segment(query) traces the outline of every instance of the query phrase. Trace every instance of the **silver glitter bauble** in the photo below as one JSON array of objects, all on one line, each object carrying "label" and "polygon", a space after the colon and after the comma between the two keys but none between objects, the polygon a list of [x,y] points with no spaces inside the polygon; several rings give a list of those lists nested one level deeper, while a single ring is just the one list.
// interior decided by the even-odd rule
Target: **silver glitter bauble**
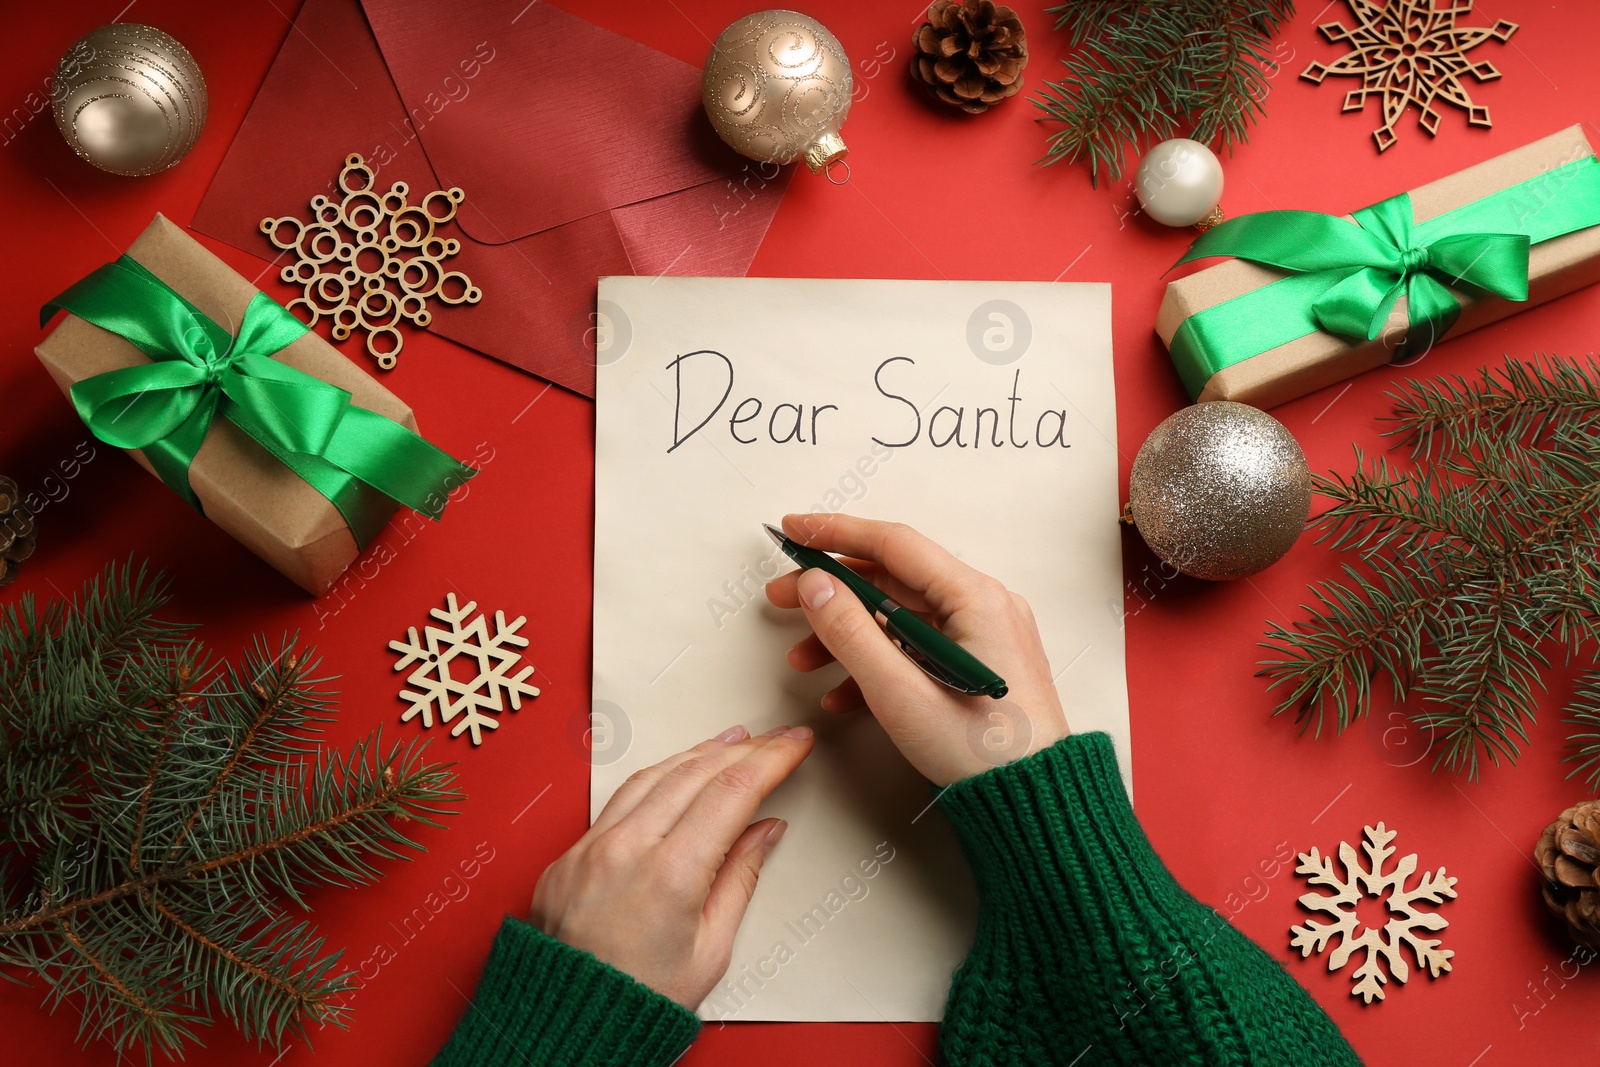
[{"label": "silver glitter bauble", "polygon": [[153,27],[134,24],[114,24],[94,30],[75,43],[62,58],[52,85],[54,116],[64,138],[80,157],[108,173],[130,176],[150,175],[174,165],[193,147],[205,123],[208,95],[202,74],[189,52],[173,37]]},{"label": "silver glitter bauble", "polygon": [[1167,418],[1148,436],[1135,459],[1130,478],[1129,504],[1124,519],[1134,524],[1153,552],[1168,564],[1193,577],[1211,580],[1237,579],[1260,571],[1287,554],[1303,530],[1310,511],[1310,474],[1301,447],[1285,427],[1265,412],[1241,403],[1219,401],[1196,404]]},{"label": "silver glitter bauble", "polygon": [[731,24],[713,44],[703,75],[702,103],[718,135],[734,150],[758,161],[784,164],[801,157],[814,173],[845,157],[847,149],[839,133],[851,103],[853,79],[849,61],[835,36],[812,17],[789,10],[768,10],[748,15]]},{"label": "silver glitter bauble", "polygon": [[1157,222],[1174,227],[1200,226],[1205,229],[1222,219],[1218,206],[1224,188],[1224,176],[1220,161],[1206,145],[1188,138],[1175,138],[1157,144],[1145,155],[1138,168],[1134,182],[1136,195],[1148,215]]}]

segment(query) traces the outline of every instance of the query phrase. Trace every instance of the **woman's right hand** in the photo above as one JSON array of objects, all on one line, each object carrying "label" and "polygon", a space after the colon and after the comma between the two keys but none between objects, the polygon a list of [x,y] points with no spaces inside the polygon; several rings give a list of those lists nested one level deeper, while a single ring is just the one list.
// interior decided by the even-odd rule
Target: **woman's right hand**
[{"label": "woman's right hand", "polygon": [[837,713],[866,704],[913,766],[940,787],[1048,747],[1070,733],[1028,602],[994,579],[974,569],[910,527],[841,514],[786,515],[784,533],[801,544],[840,555],[846,563],[902,605],[924,615],[1008,682],[1008,694],[1000,700],[959,693],[931,679],[898,649],[856,596],[830,574],[816,569],[788,573],[767,584],[767,596],[777,607],[802,609],[815,632],[788,652],[790,665],[810,672],[838,660],[851,676],[823,696],[823,708]]}]

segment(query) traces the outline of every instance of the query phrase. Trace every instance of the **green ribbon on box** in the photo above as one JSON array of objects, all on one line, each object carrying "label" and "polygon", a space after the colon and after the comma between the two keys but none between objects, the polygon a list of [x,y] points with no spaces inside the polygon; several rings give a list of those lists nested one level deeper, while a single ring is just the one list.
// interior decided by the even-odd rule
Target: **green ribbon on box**
[{"label": "green ribbon on box", "polygon": [[246,308],[237,338],[126,254],[91,273],[41,308],[41,327],[60,309],[128,339],[153,362],[111,371],[76,382],[69,392],[79,415],[97,438],[117,448],[141,449],[164,483],[203,513],[187,473],[216,416],[232,422],[334,504],[363,548],[382,529],[387,517],[360,488],[363,484],[436,520],[441,516],[449,489],[477,473],[395,421],[351,403],[351,394],[272,358],[308,331],[307,326],[264,294],[257,293]]},{"label": "green ribbon on box", "polygon": [[1211,256],[1233,256],[1292,273],[1186,318],[1169,345],[1172,359],[1191,397],[1197,399],[1209,379],[1220,371],[1319,329],[1356,344],[1379,338],[1398,299],[1405,295],[1410,325],[1402,352],[1416,344],[1425,348],[1444,336],[1459,318],[1461,306],[1452,289],[1471,295],[1492,294],[1514,302],[1527,300],[1530,245],[1600,224],[1600,161],[1589,155],[1421,223],[1415,221],[1409,196],[1405,193],[1353,213],[1355,221],[1310,211],[1278,210],[1240,216],[1203,233],[1176,265]]}]

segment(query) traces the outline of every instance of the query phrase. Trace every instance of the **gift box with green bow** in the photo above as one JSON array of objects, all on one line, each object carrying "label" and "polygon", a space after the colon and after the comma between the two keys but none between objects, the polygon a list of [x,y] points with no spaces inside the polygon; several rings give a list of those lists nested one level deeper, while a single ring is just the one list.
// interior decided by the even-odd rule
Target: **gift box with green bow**
[{"label": "gift box with green bow", "polygon": [[1178,265],[1209,257],[1234,258],[1170,282],[1157,317],[1157,329],[1187,390],[1194,400],[1233,400],[1268,408],[1385,364],[1414,362],[1434,344],[1600,280],[1600,163],[1580,127],[1575,127],[1343,217],[1307,211],[1270,211],[1236,217],[1200,235]]},{"label": "gift box with green bow", "polygon": [[126,451],[193,507],[311,594],[326,592],[402,503],[437,520],[452,492],[476,473],[421,437],[410,408],[160,214],[122,257],[93,271],[42,309],[41,326],[61,310],[69,313],[35,350],[95,437]]}]

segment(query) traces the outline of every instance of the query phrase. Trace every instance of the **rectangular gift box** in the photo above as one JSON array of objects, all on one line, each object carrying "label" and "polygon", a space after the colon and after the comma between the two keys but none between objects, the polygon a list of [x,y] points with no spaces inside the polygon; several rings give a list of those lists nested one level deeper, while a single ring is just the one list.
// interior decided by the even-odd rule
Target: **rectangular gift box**
[{"label": "rectangular gift box", "polygon": [[[1199,401],[1232,400],[1263,407],[1275,406],[1389,362],[1395,355],[1394,338],[1403,337],[1408,323],[1403,295],[1380,338],[1356,345],[1318,329],[1213,373],[1195,398]],[[1416,222],[1421,223],[1472,202],[1596,154],[1579,126],[1575,125],[1548,137],[1409,191]],[[1461,317],[1444,339],[1497,321],[1522,310],[1600,281],[1600,227],[1592,227],[1534,244],[1529,255],[1529,301],[1515,302],[1495,297],[1468,296],[1452,288],[1462,307]],[[1169,283],[1157,316],[1156,331],[1168,349],[1181,324],[1192,315],[1287,276],[1285,272],[1233,258]],[[1541,194],[1559,196],[1561,190],[1552,188]]]},{"label": "rectangular gift box", "polygon": [[[189,470],[189,481],[208,518],[294,582],[314,595],[324,594],[360,553],[356,540],[335,505],[228,420],[215,418]],[[236,329],[257,289],[159,213],[127,253],[215,322]],[[68,313],[34,351],[64,393],[78,381],[109,371],[151,362],[132,342]],[[418,426],[409,407],[310,330],[273,356],[280,362],[350,392],[353,405],[374,411],[415,432]],[[358,486],[366,508],[386,519],[398,507],[392,499],[365,485]],[[140,450],[128,453],[154,475],[154,470]]]}]

